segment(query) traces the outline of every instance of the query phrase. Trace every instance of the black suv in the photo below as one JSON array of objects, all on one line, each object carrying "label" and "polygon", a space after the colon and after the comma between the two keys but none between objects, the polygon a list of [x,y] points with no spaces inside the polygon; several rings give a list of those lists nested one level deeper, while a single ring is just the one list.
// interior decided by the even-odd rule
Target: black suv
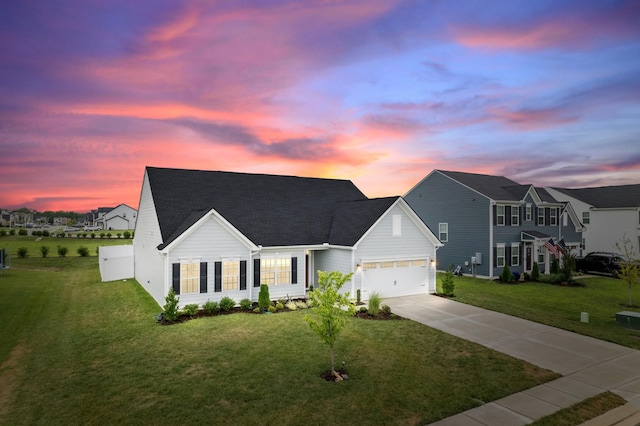
[{"label": "black suv", "polygon": [[623,261],[623,257],[619,254],[615,253],[599,252],[593,252],[582,258],[576,259],[576,270],[584,272],[592,272],[610,275],[614,277],[618,277],[620,272],[620,265]]}]

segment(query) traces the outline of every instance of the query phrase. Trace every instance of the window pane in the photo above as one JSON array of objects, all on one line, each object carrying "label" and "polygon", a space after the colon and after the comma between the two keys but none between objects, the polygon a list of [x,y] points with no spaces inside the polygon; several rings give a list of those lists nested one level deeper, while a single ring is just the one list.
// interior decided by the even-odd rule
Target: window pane
[{"label": "window pane", "polygon": [[377,263],[373,262],[367,262],[363,263],[363,268],[364,270],[375,269],[377,268]]},{"label": "window pane", "polygon": [[200,263],[182,263],[181,266],[181,294],[190,293],[195,293],[199,292],[199,271]]},{"label": "window pane", "polygon": [[408,261],[400,261],[396,262],[397,267],[409,267],[410,262]]},{"label": "window pane", "polygon": [[392,268],[394,263],[392,260],[391,262],[387,261],[388,262],[380,262],[380,268]]},{"label": "window pane", "polygon": [[413,261],[412,262],[412,266],[415,267],[425,267],[426,265],[426,260],[415,260]]},{"label": "window pane", "polygon": [[519,224],[519,206],[512,206],[511,211],[511,225],[514,226],[518,226]]},{"label": "window pane", "polygon": [[239,261],[226,261],[222,263],[222,290],[239,290]]},{"label": "window pane", "polygon": [[263,258],[261,261],[261,274],[260,278],[261,280],[261,284],[271,285],[275,285],[275,259]]},{"label": "window pane", "polygon": [[277,284],[291,284],[291,260],[288,256],[287,258],[277,258]]},{"label": "window pane", "polygon": [[504,216],[504,206],[499,205],[498,207],[497,205],[497,224],[500,225],[504,225],[505,221]]}]

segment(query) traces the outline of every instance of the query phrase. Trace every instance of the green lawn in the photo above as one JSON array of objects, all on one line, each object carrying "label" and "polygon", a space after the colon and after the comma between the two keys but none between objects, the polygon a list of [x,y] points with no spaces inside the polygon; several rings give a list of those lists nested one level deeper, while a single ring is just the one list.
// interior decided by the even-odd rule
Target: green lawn
[{"label": "green lawn", "polygon": [[23,236],[13,235],[15,236],[6,235],[0,237],[0,249],[9,249],[12,260],[18,258],[18,249],[23,247],[28,250],[28,258],[41,258],[41,247],[45,246],[49,248],[48,257],[58,257],[57,250],[58,246],[66,247],[68,250],[66,256],[78,256],[77,249],[82,246],[89,248],[89,256],[96,256],[96,250],[98,246],[106,246],[132,244],[132,239],[116,238],[106,239],[101,239],[97,237],[93,239],[89,237],[86,238],[68,237],[61,238],[52,236],[48,237]]},{"label": "green lawn", "polygon": [[[626,306],[628,301],[626,284],[622,280],[605,277],[592,277],[577,279],[585,287],[570,287],[531,282],[514,284],[503,284],[484,279],[474,279],[470,277],[455,277],[455,295],[454,300],[557,327],[640,350],[640,331],[617,327],[615,319],[616,312],[625,311],[640,312],[640,308],[630,308]],[[640,284],[634,288],[633,299],[634,305],[640,305]],[[584,323],[580,321],[582,312],[589,313],[589,323]]]},{"label": "green lawn", "polygon": [[552,379],[556,374],[408,320],[374,321],[352,318],[336,346],[337,362],[346,361],[350,379],[341,383],[326,382],[318,376],[330,364],[328,351],[304,321],[305,310],[271,315],[241,314],[204,318],[170,326],[157,325],[155,317],[161,309],[134,280],[100,283],[96,257],[14,259],[12,268],[0,277],[0,424],[176,424],[181,423],[234,424],[425,424]]}]

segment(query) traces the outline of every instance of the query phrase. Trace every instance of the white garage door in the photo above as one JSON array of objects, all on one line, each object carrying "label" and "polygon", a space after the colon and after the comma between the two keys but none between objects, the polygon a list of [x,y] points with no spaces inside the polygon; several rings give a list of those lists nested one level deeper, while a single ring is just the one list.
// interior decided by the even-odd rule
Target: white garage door
[{"label": "white garage door", "polygon": [[368,295],[374,292],[378,292],[383,297],[390,297],[421,294],[427,293],[428,273],[428,259],[416,259],[416,260],[363,262],[362,275],[363,299],[368,299]]}]

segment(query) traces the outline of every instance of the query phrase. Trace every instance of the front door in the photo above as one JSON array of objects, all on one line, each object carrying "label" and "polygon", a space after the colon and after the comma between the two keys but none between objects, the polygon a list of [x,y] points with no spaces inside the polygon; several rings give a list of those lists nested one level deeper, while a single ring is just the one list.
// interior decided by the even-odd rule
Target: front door
[{"label": "front door", "polygon": [[532,245],[530,242],[526,242],[528,243],[525,243],[525,262],[526,260],[525,267],[525,271],[530,272],[532,269]]}]

